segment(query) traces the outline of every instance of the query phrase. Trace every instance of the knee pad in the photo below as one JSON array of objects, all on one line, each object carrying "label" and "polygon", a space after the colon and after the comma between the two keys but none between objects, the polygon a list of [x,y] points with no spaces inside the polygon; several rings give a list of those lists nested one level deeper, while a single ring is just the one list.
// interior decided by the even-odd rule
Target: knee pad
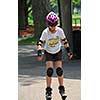
[{"label": "knee pad", "polygon": [[47,76],[51,77],[53,74],[53,68],[48,68],[47,71]]},{"label": "knee pad", "polygon": [[63,69],[59,67],[56,69],[56,72],[58,76],[62,76],[63,74]]}]

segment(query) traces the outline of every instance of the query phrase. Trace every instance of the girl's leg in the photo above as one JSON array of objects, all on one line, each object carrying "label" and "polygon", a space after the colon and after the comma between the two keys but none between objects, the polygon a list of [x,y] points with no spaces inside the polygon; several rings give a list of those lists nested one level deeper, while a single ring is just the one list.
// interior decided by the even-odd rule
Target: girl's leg
[{"label": "girl's leg", "polygon": [[55,62],[56,66],[56,72],[58,76],[59,88],[58,86],[59,92],[60,94],[63,99],[65,100],[66,96],[67,97],[65,93],[65,88],[63,84],[63,72],[62,65],[62,61],[57,61]]},{"label": "girl's leg", "polygon": [[47,70],[46,77],[46,85],[47,83],[46,92],[46,99],[49,100],[47,99],[51,100],[52,96],[51,97],[52,91],[51,84],[52,80],[53,70],[53,62],[51,61],[46,61],[46,72]]},{"label": "girl's leg", "polygon": [[53,62],[51,61],[46,61],[46,73],[47,71],[46,77],[46,81],[47,87],[51,87],[52,78],[53,72]]},{"label": "girl's leg", "polygon": [[64,85],[63,84],[63,74],[62,65],[62,61],[57,61],[55,62],[56,68],[56,72],[58,76],[58,81],[60,86]]}]

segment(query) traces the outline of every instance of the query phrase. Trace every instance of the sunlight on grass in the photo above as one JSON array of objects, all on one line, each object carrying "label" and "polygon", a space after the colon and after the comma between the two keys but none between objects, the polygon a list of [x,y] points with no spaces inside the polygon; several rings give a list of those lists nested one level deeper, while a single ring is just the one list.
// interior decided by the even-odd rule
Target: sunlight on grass
[{"label": "sunlight on grass", "polygon": [[37,39],[33,37],[25,37],[23,38],[19,38],[18,40],[18,44],[21,45],[25,45],[32,44],[33,45],[37,43]]}]

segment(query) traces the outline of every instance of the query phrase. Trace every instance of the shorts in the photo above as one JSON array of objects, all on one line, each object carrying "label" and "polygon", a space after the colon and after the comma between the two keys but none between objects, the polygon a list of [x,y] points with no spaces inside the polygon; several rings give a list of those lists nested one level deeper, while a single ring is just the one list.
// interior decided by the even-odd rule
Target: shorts
[{"label": "shorts", "polygon": [[61,49],[58,53],[54,54],[49,53],[46,51],[44,51],[45,57],[46,57],[46,61],[61,61],[62,59],[62,51]]}]

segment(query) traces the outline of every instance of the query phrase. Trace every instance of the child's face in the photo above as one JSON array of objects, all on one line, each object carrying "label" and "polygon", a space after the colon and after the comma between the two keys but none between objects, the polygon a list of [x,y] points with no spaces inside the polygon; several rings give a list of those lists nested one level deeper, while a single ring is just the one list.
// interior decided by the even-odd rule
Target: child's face
[{"label": "child's face", "polygon": [[53,33],[56,31],[56,26],[49,26],[50,31]]}]

